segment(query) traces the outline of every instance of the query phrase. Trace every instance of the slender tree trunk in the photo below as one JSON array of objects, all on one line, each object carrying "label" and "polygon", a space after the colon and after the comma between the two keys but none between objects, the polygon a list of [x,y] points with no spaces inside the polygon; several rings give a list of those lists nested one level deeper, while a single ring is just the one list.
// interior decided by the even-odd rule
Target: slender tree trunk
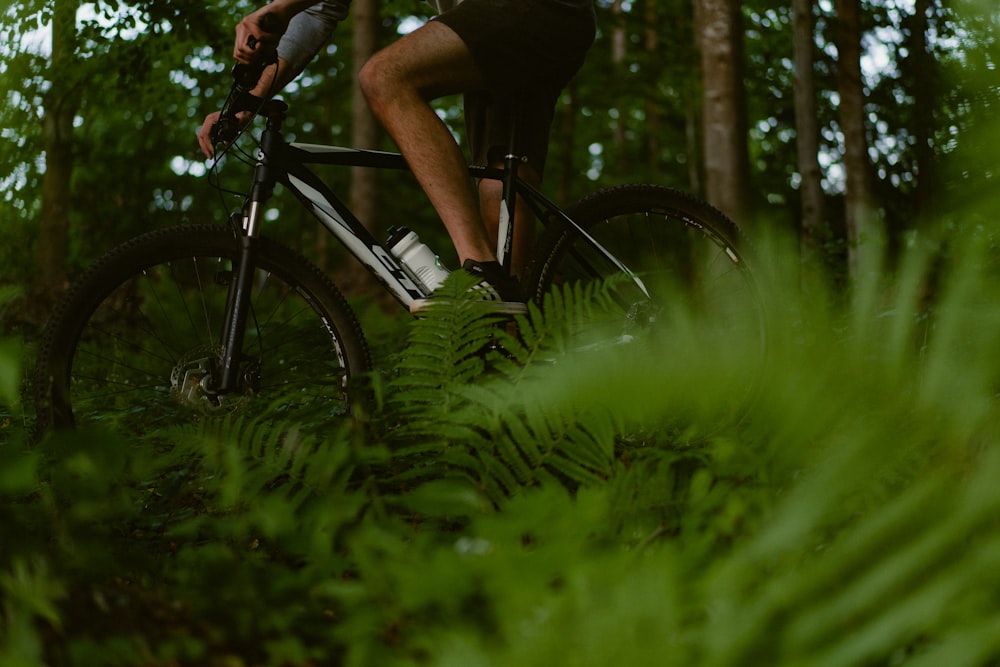
[{"label": "slender tree trunk", "polygon": [[42,199],[36,255],[41,291],[47,291],[57,287],[65,281],[68,250],[69,214],[74,163],[73,123],[78,109],[78,98],[73,81],[76,45],[76,15],[79,0],[56,0],[52,22],[52,52],[49,70],[52,85],[43,102],[43,132],[45,151],[45,171],[42,184]]},{"label": "slender tree trunk", "polygon": [[[337,252],[331,244],[331,235],[323,225],[314,225],[314,218],[306,207],[298,207],[297,210],[300,224],[302,229],[313,229],[314,235],[311,246],[307,248],[297,248],[308,258],[312,259],[318,268],[325,273],[330,272],[333,258],[337,256]],[[337,116],[332,107],[340,101],[328,98],[315,108],[316,118],[315,136],[317,143],[335,144],[333,129],[333,118]],[[303,240],[305,244],[309,245],[308,240]]]},{"label": "slender tree trunk", "polygon": [[745,94],[743,83],[743,51],[742,24],[739,0],[698,0],[696,7],[696,22],[701,55],[703,86],[703,109],[704,182],[706,199],[725,213],[739,221],[745,221],[749,213],[749,165]]},{"label": "slender tree trunk", "polygon": [[814,78],[815,19],[812,0],[793,0],[793,30],[795,74],[794,85],[798,170],[800,175],[801,215],[801,258],[804,265],[811,266],[822,259],[822,245],[828,234],[823,217],[824,201],[819,160],[819,134],[817,105]]},{"label": "slender tree trunk", "polygon": [[[364,149],[374,149],[378,147],[380,129],[369,109],[358,84],[358,76],[361,69],[378,48],[379,24],[379,11],[378,0],[353,0],[351,10],[352,40],[352,75],[351,146]],[[369,168],[353,167],[351,171],[351,183],[349,197],[349,206],[361,222],[376,236],[380,236],[382,231],[378,219],[378,192],[377,171]],[[345,252],[338,254],[338,266],[333,273],[335,282],[345,294],[372,293],[381,296],[385,293],[377,289],[375,281],[366,269]]]},{"label": "slender tree trunk", "polygon": [[912,71],[913,75],[912,80],[916,82],[912,90],[915,104],[915,156],[917,176],[916,191],[916,204],[918,215],[926,219],[935,217],[935,202],[936,180],[934,156],[934,106],[937,84],[934,59],[931,54],[927,38],[929,17],[932,5],[932,0],[916,0],[914,20],[910,37],[910,56],[913,60]]},{"label": "slender tree trunk", "polygon": [[[699,94],[701,81],[700,60],[691,60],[691,67],[695,72],[683,106],[685,138],[685,148],[687,156],[688,188],[693,193],[697,193],[704,197],[702,170],[701,110],[702,98]],[[694,0],[693,7],[684,6],[690,11],[682,15],[675,15],[675,20],[684,22],[685,28],[692,37],[692,45],[694,49],[693,58],[700,58],[701,40],[698,29],[700,12],[697,4],[698,0]]]},{"label": "slender tree trunk", "polygon": [[[379,16],[377,0],[353,0],[351,12],[353,24],[352,43],[352,74],[355,84],[352,99],[352,146],[371,150],[377,147],[379,136],[379,128],[357,84],[359,70],[376,51],[378,42]],[[373,232],[379,231],[376,219],[377,183],[375,170],[356,167],[352,169],[352,180],[350,196],[350,206],[364,224]]]},{"label": "slender tree trunk", "polygon": [[580,174],[574,165],[575,134],[577,109],[577,84],[573,79],[564,91],[564,97],[566,101],[561,110],[561,120],[555,135],[558,139],[558,148],[559,172],[557,201],[567,203],[571,196],[574,184],[580,184]]},{"label": "slender tree trunk", "polygon": [[699,111],[696,100],[693,96],[688,103],[685,110],[685,137],[686,145],[689,188],[692,193],[703,193],[702,175],[700,168],[701,143],[699,133]]},{"label": "slender tree trunk", "polygon": [[836,42],[838,53],[837,71],[838,91],[840,96],[839,119],[844,138],[845,200],[845,225],[847,230],[849,275],[856,281],[863,269],[877,265],[881,258],[884,238],[872,205],[871,164],[868,154],[864,86],[860,64],[861,44],[860,0],[836,0],[837,19]]},{"label": "slender tree trunk", "polygon": [[[611,8],[612,19],[611,38],[611,59],[613,71],[622,72],[626,63],[628,38],[623,5],[623,0],[613,0]],[[619,113],[613,125],[613,151],[609,154],[614,156],[615,169],[620,173],[626,173],[628,168],[627,159],[626,136],[624,116],[622,108],[616,108]]]},{"label": "slender tree trunk", "polygon": [[[662,133],[661,126],[660,101],[654,91],[647,98],[645,109],[645,132],[646,138],[645,147],[649,172],[654,179],[659,170],[661,153],[661,145],[660,138]],[[656,58],[660,48],[659,34],[660,22],[656,0],[645,0],[645,16],[644,47],[648,61],[652,62]]]}]

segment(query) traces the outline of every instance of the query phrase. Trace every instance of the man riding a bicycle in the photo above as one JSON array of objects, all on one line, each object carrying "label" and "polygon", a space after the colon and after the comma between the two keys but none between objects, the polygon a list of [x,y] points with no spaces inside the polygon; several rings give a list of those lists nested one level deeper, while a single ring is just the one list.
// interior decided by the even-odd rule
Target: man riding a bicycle
[{"label": "man riding a bicycle", "polygon": [[[525,161],[523,175],[539,182],[546,158],[550,128],[557,98],[581,65],[596,33],[593,0],[432,0],[440,15],[374,55],[360,72],[360,86],[373,113],[394,140],[451,236],[463,268],[489,283],[492,298],[513,305],[524,300],[516,284],[496,260],[497,225],[500,218],[501,192],[498,181],[483,181],[478,188],[478,202],[469,187],[466,161],[456,140],[430,104],[436,98],[459,93],[465,94],[467,134],[475,163],[501,165],[508,146],[512,113],[518,113],[519,147]],[[346,17],[350,0],[276,0],[245,17],[236,27],[234,59],[247,64],[276,48],[278,69],[269,68],[253,93],[270,98],[298,75],[329,38],[339,21]],[[516,276],[523,272],[529,249],[531,226],[516,219],[511,271]],[[198,132],[201,147],[208,157],[215,151],[209,132],[219,114],[211,114]],[[520,218],[529,214],[520,206],[514,214]]]}]

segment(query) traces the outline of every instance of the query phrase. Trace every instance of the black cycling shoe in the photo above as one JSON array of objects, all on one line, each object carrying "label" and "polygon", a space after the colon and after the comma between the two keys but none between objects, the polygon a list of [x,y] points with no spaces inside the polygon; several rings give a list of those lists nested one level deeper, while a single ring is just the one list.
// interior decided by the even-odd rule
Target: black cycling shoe
[{"label": "black cycling shoe", "polygon": [[[490,302],[492,311],[498,314],[511,315],[524,314],[528,311],[516,280],[508,276],[497,261],[483,262],[467,259],[463,264],[462,269],[481,280],[471,288],[483,302]],[[433,301],[435,297],[431,296],[426,298],[414,300],[410,306],[410,313],[418,313],[424,311]]]}]

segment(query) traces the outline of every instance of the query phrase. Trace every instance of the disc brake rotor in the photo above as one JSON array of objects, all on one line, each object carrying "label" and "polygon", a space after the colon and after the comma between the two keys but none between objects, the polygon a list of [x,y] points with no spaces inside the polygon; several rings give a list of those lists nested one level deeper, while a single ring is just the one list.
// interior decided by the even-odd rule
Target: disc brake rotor
[{"label": "disc brake rotor", "polygon": [[259,363],[255,361],[245,361],[238,391],[219,394],[216,389],[220,367],[218,350],[210,346],[203,346],[189,351],[178,360],[170,375],[171,395],[181,404],[203,413],[210,414],[233,412],[246,404],[259,387]]}]

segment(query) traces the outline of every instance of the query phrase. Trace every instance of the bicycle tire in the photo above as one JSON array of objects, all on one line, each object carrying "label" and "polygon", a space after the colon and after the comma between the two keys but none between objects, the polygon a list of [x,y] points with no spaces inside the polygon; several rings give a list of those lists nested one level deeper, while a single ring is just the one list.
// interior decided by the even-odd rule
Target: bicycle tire
[{"label": "bicycle tire", "polygon": [[256,255],[257,266],[244,345],[239,391],[221,398],[206,390],[218,352],[224,307],[238,245],[233,229],[212,225],[185,225],[148,232],[108,252],[78,279],[59,302],[40,339],[34,386],[38,430],[100,424],[135,433],[208,417],[241,412],[299,424],[315,424],[347,412],[352,382],[371,368],[368,348],[359,324],[346,299],[322,272],[300,255],[268,239],[259,239]]},{"label": "bicycle tire", "polygon": [[751,270],[746,245],[737,226],[720,211],[684,192],[657,185],[623,185],[597,191],[565,209],[568,216],[644,282],[646,295],[626,273],[596,252],[583,235],[567,224],[549,224],[538,240],[528,282],[528,298],[544,308],[545,297],[555,289],[573,284],[605,286],[601,302],[571,325],[571,349],[582,349],[628,341],[655,344],[660,355],[684,354],[692,348],[669,347],[671,335],[687,345],[710,346],[718,355],[735,354],[752,355],[756,358],[735,360],[747,370],[739,401],[744,404],[765,360],[766,313]]}]

